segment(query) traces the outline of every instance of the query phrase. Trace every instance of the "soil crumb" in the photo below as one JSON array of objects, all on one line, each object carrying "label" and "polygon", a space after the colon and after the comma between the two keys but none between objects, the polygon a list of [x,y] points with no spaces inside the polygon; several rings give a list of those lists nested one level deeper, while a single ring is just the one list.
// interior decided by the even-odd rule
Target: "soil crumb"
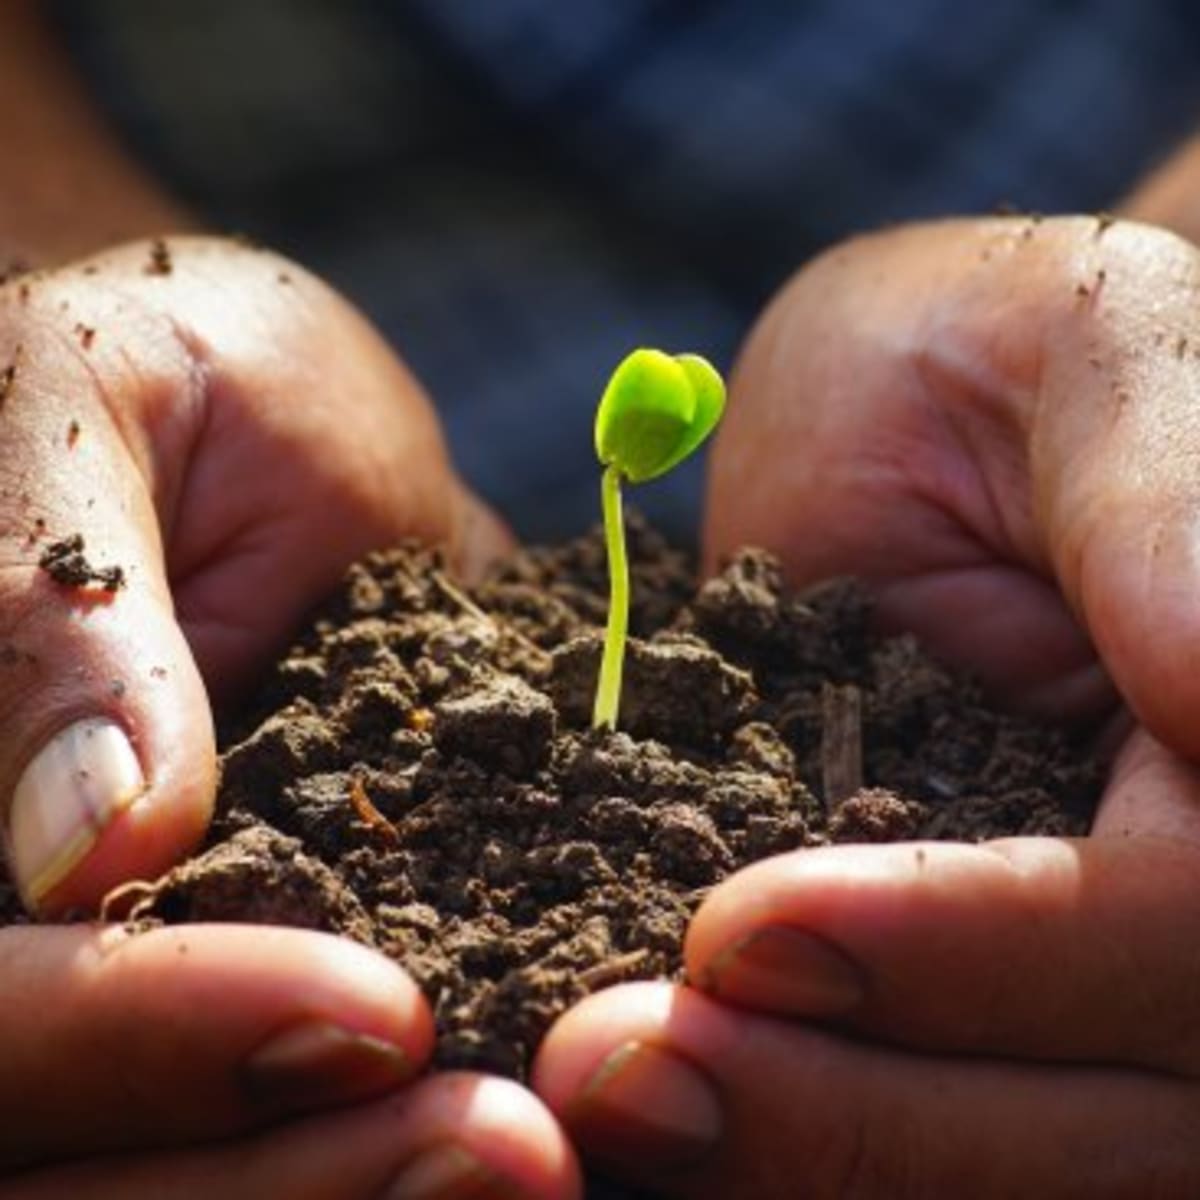
[{"label": "soil crumb", "polygon": [[[50,543],[41,554],[38,564],[56,583],[64,587],[80,589],[94,588],[113,594],[125,586],[126,581],[124,569],[117,565],[94,567],[86,557],[84,537],[76,533]],[[73,435],[69,432],[68,437],[70,444],[78,435],[78,426]]]}]

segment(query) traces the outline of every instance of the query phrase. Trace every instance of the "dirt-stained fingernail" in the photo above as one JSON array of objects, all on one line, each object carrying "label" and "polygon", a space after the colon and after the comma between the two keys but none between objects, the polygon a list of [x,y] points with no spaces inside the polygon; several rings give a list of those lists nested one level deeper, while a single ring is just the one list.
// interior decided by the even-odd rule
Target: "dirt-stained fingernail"
[{"label": "dirt-stained fingernail", "polygon": [[402,1167],[400,1172],[377,1200],[534,1200],[528,1193],[494,1172],[466,1149],[454,1143],[435,1143],[425,1149]]},{"label": "dirt-stained fingernail", "polygon": [[413,1064],[400,1046],[380,1038],[354,1032],[327,1020],[315,1019],[301,1021],[273,1034],[246,1057],[239,1073],[244,1091],[256,1104],[292,1112],[311,1111],[377,1096],[411,1079],[414,1073]]},{"label": "dirt-stained fingernail", "polygon": [[697,986],[718,998],[768,1012],[784,1015],[819,1017],[846,1014],[862,1003],[866,993],[866,979],[859,965],[829,940],[801,928],[769,924],[741,937],[716,954],[698,974]]},{"label": "dirt-stained fingernail", "polygon": [[611,1163],[652,1169],[682,1167],[702,1159],[719,1141],[723,1128],[723,1114],[716,1085],[699,1067],[675,1052],[648,1042],[634,1040],[615,1048],[601,1063],[566,1110],[566,1125],[587,1156]]}]

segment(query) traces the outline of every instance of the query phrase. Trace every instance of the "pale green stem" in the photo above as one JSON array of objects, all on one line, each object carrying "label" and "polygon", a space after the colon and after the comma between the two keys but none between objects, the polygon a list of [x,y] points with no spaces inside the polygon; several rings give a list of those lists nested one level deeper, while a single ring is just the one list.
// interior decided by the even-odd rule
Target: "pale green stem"
[{"label": "pale green stem", "polygon": [[623,662],[627,636],[630,590],[620,487],[620,469],[611,463],[604,471],[602,479],[602,505],[610,579],[610,605],[593,715],[593,727],[615,729],[620,698]]}]

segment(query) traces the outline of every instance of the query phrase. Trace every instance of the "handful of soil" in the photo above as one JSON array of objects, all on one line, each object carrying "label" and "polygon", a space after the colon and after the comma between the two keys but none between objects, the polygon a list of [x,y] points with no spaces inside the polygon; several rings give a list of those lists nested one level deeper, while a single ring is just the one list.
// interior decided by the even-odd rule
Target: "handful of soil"
[{"label": "handful of soil", "polygon": [[592,990],[626,979],[680,978],[682,933],[706,891],[732,871],[761,857],[827,842],[1085,833],[1100,788],[1101,769],[1061,733],[988,707],[975,685],[928,660],[910,637],[873,637],[866,599],[854,585],[837,582],[797,596],[785,591],[777,564],[763,552],[745,550],[717,577],[698,585],[686,559],[635,519],[630,524],[634,593],[620,733],[588,729],[607,602],[607,569],[599,533],[554,549],[524,550],[469,593],[449,577],[437,553],[413,545],[374,555],[357,565],[268,679],[246,718],[225,740],[217,817],[203,852],[167,875],[137,906],[133,918],[148,924],[222,920],[285,924],[339,932],[401,961],[423,987],[437,1013],[439,1065],[483,1069],[524,1079],[536,1045],[555,1017]]}]

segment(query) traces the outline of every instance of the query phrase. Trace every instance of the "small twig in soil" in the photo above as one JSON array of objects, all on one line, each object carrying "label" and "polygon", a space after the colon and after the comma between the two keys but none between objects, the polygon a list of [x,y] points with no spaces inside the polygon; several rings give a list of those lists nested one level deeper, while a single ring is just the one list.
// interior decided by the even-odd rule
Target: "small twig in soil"
[{"label": "small twig in soil", "polygon": [[824,803],[828,811],[859,791],[863,783],[862,756],[861,692],[854,684],[840,685],[825,683],[822,690],[823,731],[821,756]]},{"label": "small twig in soil", "polygon": [[474,602],[468,595],[449,580],[441,571],[431,570],[431,578],[447,598],[460,607],[464,612],[496,632],[499,637],[507,636],[521,644],[536,662],[549,662],[547,652],[523,634],[510,623],[506,621],[502,623],[492,614],[487,612]]},{"label": "small twig in soil", "polygon": [[431,575],[434,582],[447,598],[457,605],[467,613],[479,621],[494,627],[494,619],[475,603],[468,595],[449,580],[442,571],[432,570]]},{"label": "small twig in soil", "polygon": [[359,776],[352,776],[350,783],[348,798],[357,815],[370,827],[382,833],[388,841],[395,843],[399,841],[399,834],[395,827],[378,809],[370,799]]},{"label": "small twig in soil", "polygon": [[582,971],[578,977],[581,984],[589,990],[595,990],[626,980],[629,972],[641,966],[650,955],[650,951],[645,948],[640,948]]}]

